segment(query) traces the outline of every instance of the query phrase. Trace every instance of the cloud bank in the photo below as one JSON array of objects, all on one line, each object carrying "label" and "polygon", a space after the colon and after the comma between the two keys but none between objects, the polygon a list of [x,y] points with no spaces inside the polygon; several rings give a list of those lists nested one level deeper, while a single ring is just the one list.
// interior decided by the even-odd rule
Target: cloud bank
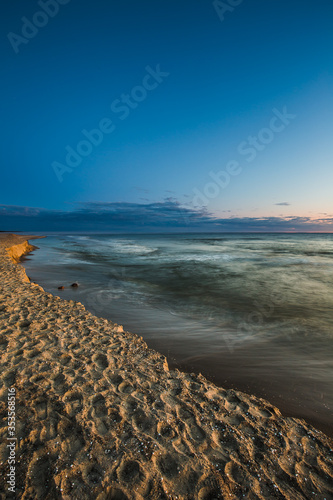
[{"label": "cloud bank", "polygon": [[74,232],[168,232],[263,232],[333,232],[333,217],[314,218],[289,216],[281,217],[234,217],[220,218],[204,209],[196,209],[187,207],[174,200],[169,199],[162,202],[150,203],[98,203],[90,202],[77,204],[72,211],[47,210],[40,208],[0,205],[0,230],[4,231],[43,232],[59,232],[63,231]]}]

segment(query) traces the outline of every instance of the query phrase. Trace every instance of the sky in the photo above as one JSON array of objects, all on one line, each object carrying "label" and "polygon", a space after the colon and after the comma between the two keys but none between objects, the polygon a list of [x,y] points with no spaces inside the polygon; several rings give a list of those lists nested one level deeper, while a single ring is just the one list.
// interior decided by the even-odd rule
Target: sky
[{"label": "sky", "polygon": [[1,87],[1,141],[0,230],[43,231],[228,231],[333,231],[332,169],[333,63],[333,4],[331,0],[272,0],[180,1],[170,0],[133,2],[58,0],[3,0],[0,19]]}]

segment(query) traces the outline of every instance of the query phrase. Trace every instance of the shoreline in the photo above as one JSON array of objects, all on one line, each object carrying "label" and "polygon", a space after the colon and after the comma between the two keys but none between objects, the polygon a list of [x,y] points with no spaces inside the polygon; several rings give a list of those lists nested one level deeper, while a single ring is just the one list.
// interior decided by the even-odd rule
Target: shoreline
[{"label": "shoreline", "polygon": [[[165,357],[149,348],[141,337],[124,331],[121,326],[90,314],[81,303],[60,299],[46,292],[38,285],[30,282],[23,267],[16,265],[20,258],[36,248],[27,241],[40,237],[7,235],[0,235],[1,279],[0,306],[1,315],[0,334],[2,352],[1,403],[4,413],[8,388],[15,386],[17,396],[18,444],[16,452],[23,457],[17,465],[17,491],[22,497],[45,498],[108,498],[161,498],[241,498],[311,498],[314,492],[328,498],[333,494],[332,439],[301,420],[282,416],[279,410],[265,400],[234,390],[217,387],[202,376],[170,370]],[[1,440],[1,478],[7,473],[6,450]],[[40,469],[46,470],[48,484],[41,478]]]},{"label": "shoreline", "polygon": [[[293,283],[288,290],[290,305],[285,298],[282,305],[275,304],[275,297],[283,282],[290,279],[286,276],[269,285],[272,273],[269,261],[273,258],[268,256],[267,266],[255,266],[267,283],[265,296],[258,287],[259,277],[250,285],[251,280],[240,262],[240,275],[243,283],[251,286],[249,293],[235,289],[236,282],[232,278],[232,273],[237,272],[236,263],[240,256],[237,251],[237,244],[226,237],[223,255],[233,256],[226,266],[214,262],[222,242],[220,236],[212,234],[204,238],[202,250],[196,253],[196,240],[201,241],[201,236],[197,234],[190,237],[188,250],[193,259],[179,274],[176,268],[180,255],[163,270],[163,260],[173,258],[163,244],[167,242],[173,246],[179,242],[184,253],[184,239],[167,235],[149,238],[139,236],[133,237],[77,235],[52,237],[38,245],[42,249],[22,261],[28,275],[48,292],[63,299],[79,301],[94,315],[122,324],[126,330],[143,337],[149,347],[166,356],[171,369],[201,374],[216,385],[228,389],[233,389],[265,399],[278,408],[284,416],[303,419],[332,438],[332,362],[328,354],[333,346],[329,338],[332,324],[329,313],[328,302],[333,306],[328,289],[327,304],[324,298],[319,305],[315,295],[308,317],[291,318],[290,314],[300,315],[292,295]],[[223,291],[218,289],[219,277],[199,302],[199,292],[219,268],[224,270],[229,279],[223,286],[226,294],[235,294],[233,301],[217,310],[215,301],[218,295],[223,299]],[[246,333],[238,330],[236,315],[240,321],[243,313],[251,308],[258,311],[263,322],[261,326],[253,324]],[[189,286],[181,292],[180,274],[187,283],[194,278],[196,272],[200,274],[194,297]],[[263,241],[248,242],[246,234],[239,241],[240,245],[247,243],[260,256]],[[193,263],[201,255],[213,261],[213,268],[206,264],[196,270]],[[297,300],[301,309],[308,298],[304,290],[299,292]],[[273,251],[284,244],[279,237],[275,242],[269,239],[269,248]],[[150,287],[156,280],[153,269],[160,273],[161,283],[155,290]],[[227,327],[216,323],[224,317],[232,320]],[[317,316],[317,324],[312,321],[312,329],[306,325],[313,313]],[[75,255],[74,248],[79,251],[79,261],[69,262]],[[299,276],[304,265],[291,268]],[[150,259],[145,252],[159,249]],[[131,248],[136,249],[135,256],[128,261]],[[68,285],[76,281],[81,285],[76,289]],[[316,240],[308,248],[318,247],[321,243]],[[318,317],[320,304],[326,313]],[[176,295],[187,300],[177,304]],[[209,309],[204,310],[202,303],[208,303]],[[327,330],[327,337],[322,329],[324,323]],[[286,263],[279,257],[283,269]],[[65,285],[65,289],[59,290],[59,285]],[[321,276],[328,282],[330,277]],[[115,244],[114,252],[109,249]],[[240,301],[243,293],[245,302]],[[89,261],[97,265],[87,265]],[[175,280],[170,278],[175,272]],[[143,252],[142,258],[136,255]],[[194,307],[193,298],[198,307]],[[127,256],[123,261],[124,251]]]}]

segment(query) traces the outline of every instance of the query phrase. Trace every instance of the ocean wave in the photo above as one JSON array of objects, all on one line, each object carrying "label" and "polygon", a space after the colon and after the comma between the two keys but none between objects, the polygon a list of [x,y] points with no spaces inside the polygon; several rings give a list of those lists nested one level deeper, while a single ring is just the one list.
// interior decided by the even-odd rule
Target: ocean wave
[{"label": "ocean wave", "polygon": [[109,246],[118,253],[122,254],[131,254],[142,255],[154,253],[159,250],[157,249],[159,248],[153,248],[138,244],[139,243],[129,241],[127,242],[122,241],[120,242],[114,242],[112,241],[108,243],[108,247]]},{"label": "ocean wave", "polygon": [[208,254],[204,254],[200,255],[196,254],[191,254],[189,255],[183,255],[178,257],[174,257],[173,260],[178,261],[189,261],[208,262],[229,261],[235,260],[236,258],[237,257],[227,254],[213,254],[215,255]]}]

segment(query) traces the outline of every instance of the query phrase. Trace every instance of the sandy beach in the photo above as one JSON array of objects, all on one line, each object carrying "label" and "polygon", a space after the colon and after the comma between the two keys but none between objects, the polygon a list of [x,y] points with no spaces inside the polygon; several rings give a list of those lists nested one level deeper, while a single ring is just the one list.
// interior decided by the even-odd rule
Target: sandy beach
[{"label": "sandy beach", "polygon": [[[170,370],[165,357],[147,347],[143,339],[123,330],[122,326],[90,314],[81,303],[59,299],[30,281],[19,261],[22,256],[35,249],[28,241],[33,240],[32,236],[0,235],[0,257],[1,439],[0,444],[1,498],[46,499],[219,499],[333,499],[333,462],[332,439],[301,420],[283,417],[278,409],[265,400],[234,390],[226,390],[211,383],[202,376]],[[9,454],[8,439],[8,394],[15,394],[15,484],[15,494],[8,491]]]}]

